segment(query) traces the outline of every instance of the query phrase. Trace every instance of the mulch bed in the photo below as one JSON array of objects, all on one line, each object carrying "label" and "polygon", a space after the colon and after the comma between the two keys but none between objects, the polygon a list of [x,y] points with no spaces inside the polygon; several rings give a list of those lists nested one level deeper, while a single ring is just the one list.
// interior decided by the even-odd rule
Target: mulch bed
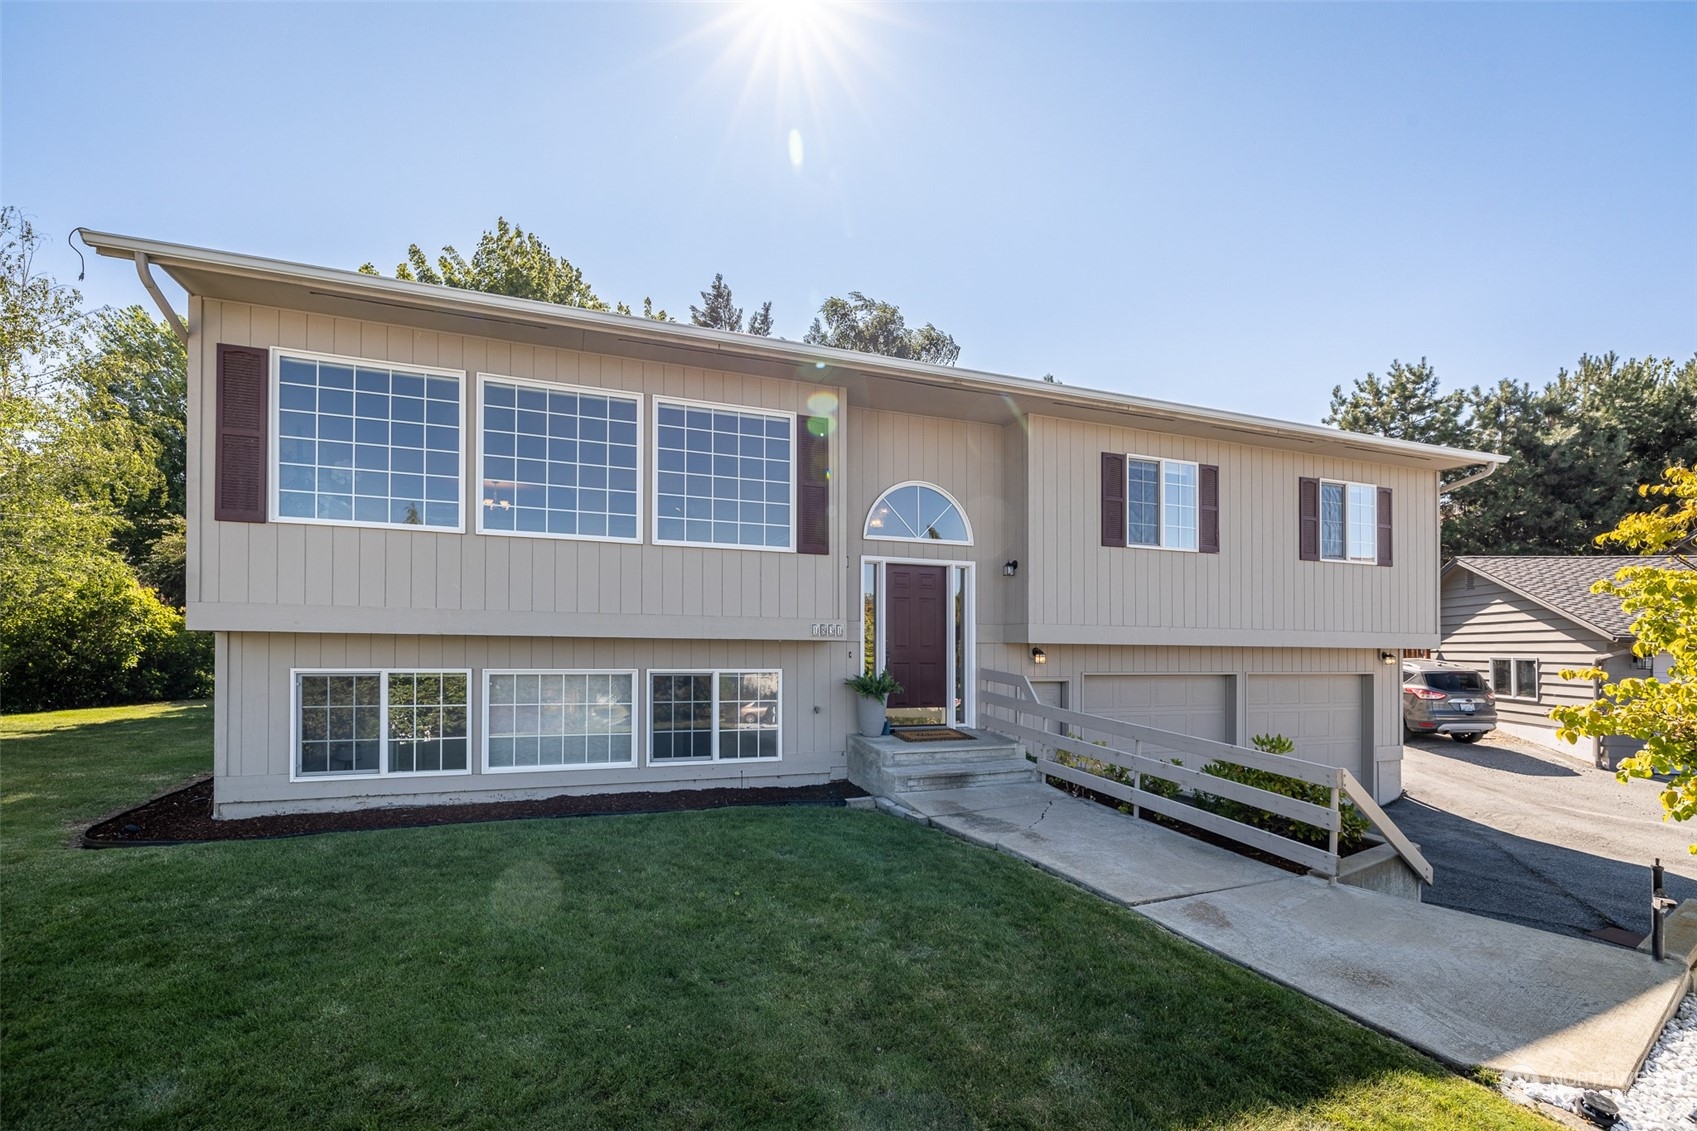
[{"label": "mulch bed", "polygon": [[130,809],[99,820],[80,837],[80,845],[89,848],[153,846],[217,841],[283,838],[333,832],[416,827],[524,819],[668,812],[747,806],[844,805],[848,799],[869,796],[847,780],[800,787],[761,787],[564,795],[544,799],[371,808],[334,812],[284,814],[225,820],[212,818],[213,779],[205,777]]}]

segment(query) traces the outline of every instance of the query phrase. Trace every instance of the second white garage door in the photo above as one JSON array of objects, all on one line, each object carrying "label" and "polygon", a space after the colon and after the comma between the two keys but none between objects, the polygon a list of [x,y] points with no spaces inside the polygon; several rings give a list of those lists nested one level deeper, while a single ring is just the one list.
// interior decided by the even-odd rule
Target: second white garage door
[{"label": "second white garage door", "polygon": [[1085,675],[1082,679],[1082,709],[1086,712],[1166,730],[1221,741],[1231,741],[1232,677],[1216,675],[1112,675]]},{"label": "second white garage door", "polygon": [[1361,778],[1364,764],[1363,703],[1365,675],[1249,675],[1246,690],[1248,735],[1281,734],[1295,742],[1295,755],[1309,761],[1344,767]]}]

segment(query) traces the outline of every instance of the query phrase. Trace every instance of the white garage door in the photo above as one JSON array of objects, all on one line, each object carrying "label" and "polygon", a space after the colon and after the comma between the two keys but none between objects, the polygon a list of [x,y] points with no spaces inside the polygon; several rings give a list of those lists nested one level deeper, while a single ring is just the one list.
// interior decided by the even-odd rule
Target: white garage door
[{"label": "white garage door", "polygon": [[1219,741],[1231,741],[1231,677],[1216,675],[1084,675],[1082,691],[1082,710],[1093,714]]},{"label": "white garage door", "polygon": [[1363,707],[1364,681],[1369,677],[1354,675],[1249,675],[1246,691],[1248,732],[1251,737],[1262,734],[1281,734],[1295,742],[1295,755],[1309,761],[1343,767],[1362,778],[1364,765]]}]

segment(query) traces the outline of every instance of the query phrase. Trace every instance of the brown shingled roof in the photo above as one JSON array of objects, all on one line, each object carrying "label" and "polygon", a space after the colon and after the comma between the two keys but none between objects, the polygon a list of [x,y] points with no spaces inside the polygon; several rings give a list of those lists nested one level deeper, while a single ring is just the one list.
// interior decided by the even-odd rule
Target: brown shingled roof
[{"label": "brown shingled roof", "polygon": [[1631,639],[1631,617],[1624,613],[1617,598],[1589,591],[1592,583],[1612,576],[1624,566],[1637,565],[1680,568],[1682,563],[1670,556],[1465,556],[1454,559],[1446,569],[1458,566],[1499,583],[1564,616],[1619,640]]}]

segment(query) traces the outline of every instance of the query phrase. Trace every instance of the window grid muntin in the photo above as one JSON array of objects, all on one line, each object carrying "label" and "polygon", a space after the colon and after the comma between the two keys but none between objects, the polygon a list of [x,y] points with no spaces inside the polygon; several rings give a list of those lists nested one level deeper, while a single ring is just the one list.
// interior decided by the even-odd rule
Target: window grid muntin
[{"label": "window grid muntin", "polygon": [[[908,481],[888,487],[877,499],[868,513],[862,536],[869,540],[906,541],[947,545],[972,545],[973,541],[971,526],[964,510],[950,494],[930,482]],[[926,531],[936,531],[934,538]]]},{"label": "window grid muntin", "polygon": [[[640,498],[642,493],[641,396],[613,390],[559,384],[479,372],[478,421],[479,434],[478,529],[480,533],[641,543]],[[491,413],[511,412],[511,427],[491,427]],[[514,404],[495,404],[510,391]],[[586,419],[594,436],[584,437]],[[543,398],[544,407],[535,408],[536,397]],[[593,410],[605,407],[604,417]]]},{"label": "window grid muntin", "polygon": [[[484,770],[493,773],[630,767],[636,765],[637,673],[635,669],[485,669]],[[543,761],[554,753],[553,737],[558,739],[559,761]],[[534,707],[534,713],[519,713],[522,707]],[[557,694],[557,703],[550,704],[549,695]],[[573,759],[581,744],[582,759]],[[534,744],[534,760],[528,760]],[[535,739],[521,745],[521,739]]]},{"label": "window grid muntin", "polygon": [[1127,547],[1154,548],[1188,552],[1199,550],[1199,512],[1200,464],[1194,461],[1126,454],[1126,495]]},{"label": "window grid muntin", "polygon": [[1128,545],[1155,547],[1161,546],[1161,461],[1127,456],[1127,489]]},{"label": "window grid muntin", "polygon": [[1357,564],[1377,564],[1378,535],[1377,506],[1379,488],[1375,485],[1344,481],[1321,479],[1319,489],[1320,560],[1349,562]]},{"label": "window grid muntin", "polygon": [[767,761],[781,760],[782,672],[778,669],[648,670],[649,702],[649,763]]},{"label": "window grid muntin", "polygon": [[[469,726],[471,670],[467,669],[393,668],[387,669],[350,666],[331,668],[291,669],[290,762],[290,781],[370,779],[389,777],[449,776],[470,774],[469,762],[464,768],[443,770],[399,770],[391,768],[389,684],[391,677],[428,676],[464,679],[466,719]],[[313,701],[316,682],[326,678],[375,681],[375,694],[379,712],[375,737],[379,745],[376,769],[359,768],[342,771],[302,771],[302,744],[314,740],[307,737],[308,724],[302,709],[325,705]],[[358,722],[365,737],[360,741],[370,741],[370,722]],[[366,705],[366,694],[362,689],[358,706]]]},{"label": "window grid muntin", "polygon": [[280,348],[272,348],[271,511],[274,521],[464,531],[462,466],[464,453],[465,374],[461,371]]},{"label": "window grid muntin", "polygon": [[[653,432],[655,481],[652,493],[654,543],[793,553],[795,541],[796,435],[798,416],[790,412],[656,397]],[[762,442],[758,455],[747,442],[757,438]],[[724,437],[736,437],[734,448]]]},{"label": "window grid muntin", "polygon": [[1190,461],[1164,461],[1163,470],[1162,542],[1168,548],[1183,550],[1196,550],[1198,546],[1199,508],[1199,465]]},{"label": "window grid muntin", "polygon": [[386,714],[385,731],[388,773],[463,772],[469,770],[469,677],[459,673],[443,671],[394,672],[384,675]]}]

